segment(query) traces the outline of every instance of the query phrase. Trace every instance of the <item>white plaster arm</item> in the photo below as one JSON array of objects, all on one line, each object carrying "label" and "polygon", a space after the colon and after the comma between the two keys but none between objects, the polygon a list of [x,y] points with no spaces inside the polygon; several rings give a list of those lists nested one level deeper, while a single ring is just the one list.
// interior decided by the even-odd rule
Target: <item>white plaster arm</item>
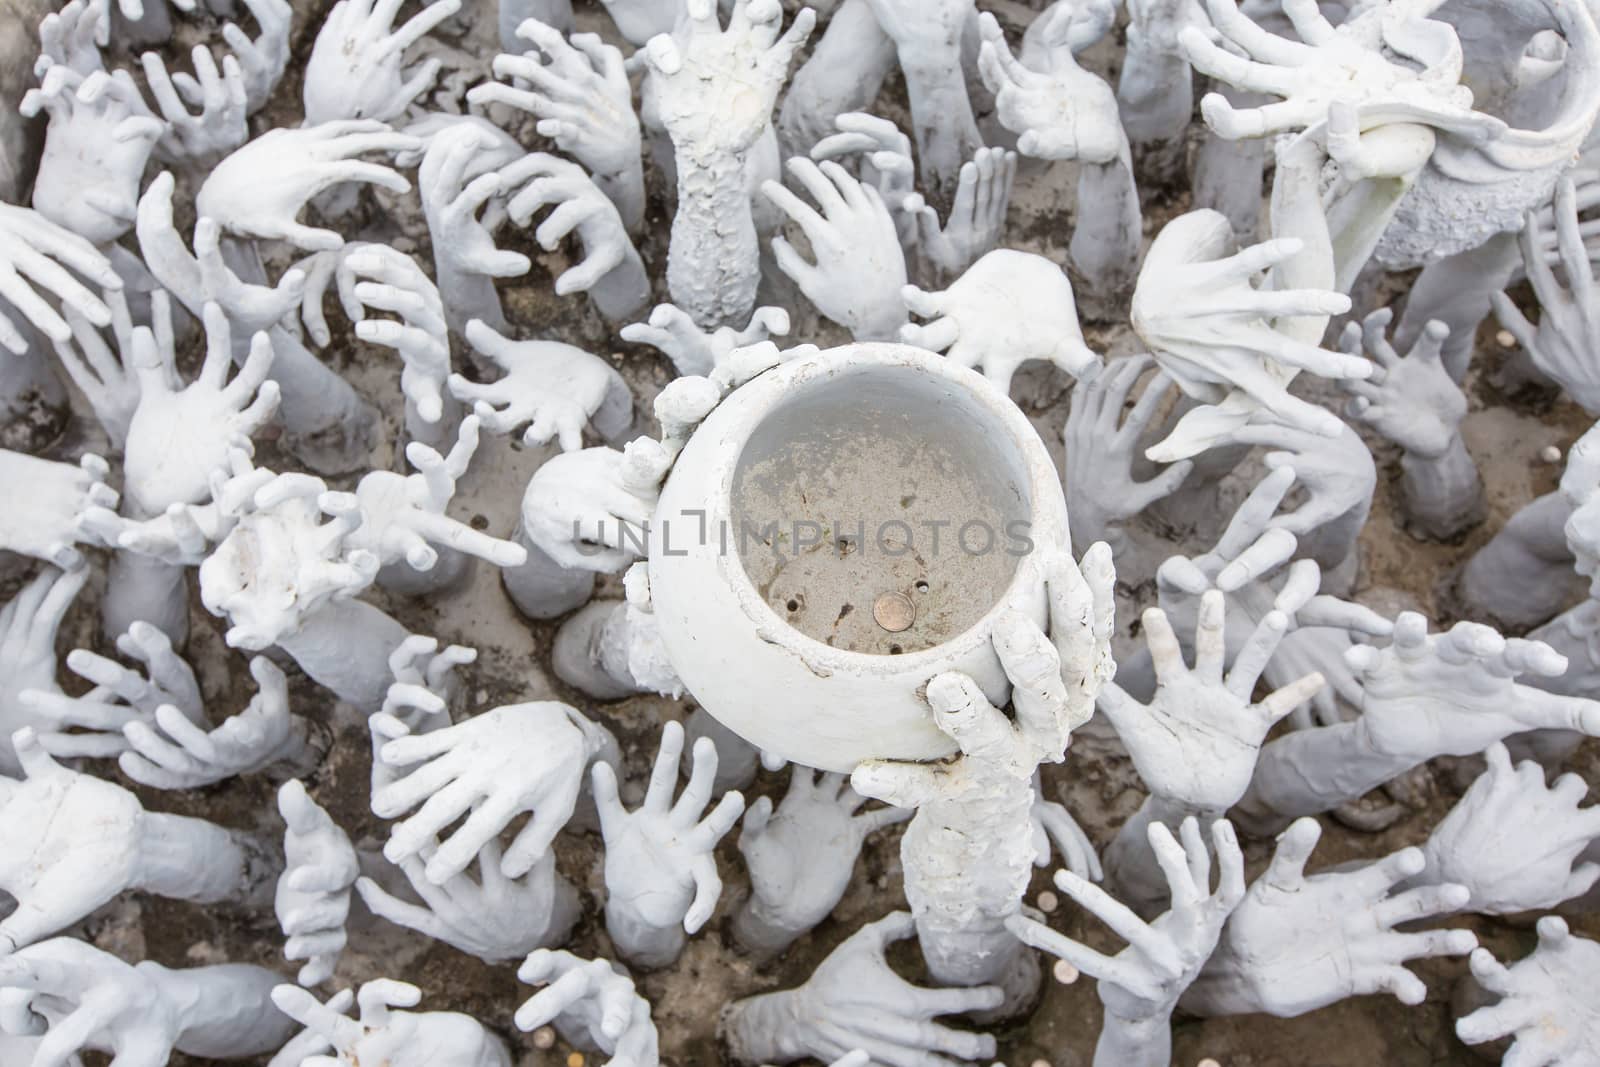
[{"label": "white plaster arm", "polygon": [[86,649],[73,649],[66,657],[67,668],[94,687],[81,696],[65,696],[58,690],[35,689],[23,693],[22,702],[41,722],[39,740],[48,753],[59,758],[111,758],[127,751],[129,745],[122,731],[131,724],[155,724],[161,708],[168,708],[168,718],[175,716],[202,732],[211,725],[192,668],[174,649],[167,635],[150,623],[136,622],[116,640],[119,652],[139,664],[140,669],[127,667]]},{"label": "white plaster arm", "polygon": [[647,321],[624,326],[619,332],[622,339],[632,343],[650,345],[667,356],[680,376],[709,375],[736,350],[765,341],[770,337],[787,337],[790,327],[789,315],[783,308],[770,306],[755,309],[747,326],[741,331],[727,326],[704,332],[687,313],[670,303],[655,306]]},{"label": "white plaster arm", "polygon": [[886,961],[887,946],[912,936],[915,923],[908,912],[896,912],[862,927],[836,948],[800,987],[734,1001],[723,1008],[719,1029],[736,1061],[742,1064],[787,1063],[810,1057],[833,1061],[860,1047],[880,1062],[935,1062],[944,1055],[961,1061],[993,1058],[996,1047],[992,1036],[947,1028],[932,1021],[936,1016],[994,1009],[1004,997],[997,987],[932,989],[915,986],[902,979]]},{"label": "white plaster arm", "polygon": [[1588,784],[1575,772],[1560,776],[1551,787],[1546,785],[1544,768],[1531,760],[1514,766],[1504,744],[1497,742],[1486,749],[1487,768],[1432,832],[1422,849],[1427,865],[1417,884],[1464,884],[1472,895],[1466,907],[1476,913],[1502,915],[1549,909],[1587,892],[1600,878],[1600,864],[1579,861],[1600,830],[1595,808],[1580,809]]},{"label": "white plaster arm", "polygon": [[434,82],[441,61],[431,58],[411,70],[403,69],[404,51],[461,8],[461,0],[432,0],[400,27],[394,27],[398,5],[370,0],[340,0],[324,18],[305,68],[303,94],[305,121],[310,126],[347,119],[373,120],[387,123],[399,117]]},{"label": "white plaster arm", "polygon": [[309,227],[296,221],[307,201],[328,188],[348,183],[374,184],[399,194],[410,191],[410,182],[388,167],[357,158],[369,153],[394,153],[417,147],[419,142],[376,121],[351,119],[298,128],[275,128],[238,149],[213,169],[195,199],[199,216],[214,219],[226,232],[241,236],[286,241],[309,252],[341,248],[345,239],[334,231]]},{"label": "white plaster arm", "polygon": [[75,923],[128,889],[199,903],[242,902],[253,896],[266,880],[266,857],[259,843],[200,819],[145,812],[134,795],[117,785],[61,767],[43,750],[31,728],[24,728],[12,738],[25,778],[0,780],[0,887],[18,901],[18,907],[0,923],[0,948],[11,952]]},{"label": "white plaster arm", "polygon": [[[1234,252],[1233,226],[1220,213],[1200,209],[1181,216],[1164,226],[1147,254],[1133,298],[1131,324],[1160,364],[1190,396],[1214,406],[1235,392],[1244,394],[1243,412],[1262,406],[1288,425],[1334,437],[1344,425],[1334,414],[1287,393],[1286,382],[1299,370],[1334,379],[1369,377],[1373,366],[1366,359],[1330,352],[1291,337],[1276,326],[1276,319],[1341,314],[1350,309],[1347,296],[1319,289],[1270,289],[1253,281],[1259,274],[1300,254],[1304,243],[1298,238],[1280,238]],[[1167,461],[1185,458],[1212,446],[1217,436],[1208,424],[1218,416],[1211,406],[1187,414],[1166,441],[1148,450],[1149,458]]]},{"label": "white plaster arm", "polygon": [[1595,368],[1593,354],[1600,343],[1600,293],[1580,227],[1576,190],[1571,178],[1563,178],[1556,190],[1554,224],[1557,252],[1565,279],[1565,285],[1555,274],[1541,245],[1548,239],[1537,212],[1528,212],[1519,241],[1526,273],[1542,312],[1536,329],[1504,292],[1494,294],[1491,301],[1501,325],[1512,334],[1538,369],[1564,389],[1573,400],[1592,415],[1600,411],[1600,372]]},{"label": "white plaster arm", "polygon": [[1600,702],[1546,693],[1516,679],[1525,673],[1554,678],[1565,670],[1567,661],[1542,642],[1503,638],[1489,627],[1462,621],[1446,633],[1429,635],[1424,617],[1407,611],[1395,620],[1393,643],[1386,649],[1356,645],[1345,654],[1363,686],[1362,716],[1355,722],[1298,732],[1265,745],[1251,788],[1241,806],[1253,815],[1286,818],[1323,812],[1352,800],[1417,765],[1440,755],[1472,755],[1509,735],[1533,729],[1565,729],[1600,735]]},{"label": "white plaster arm", "polygon": [[1170,1016],[1181,995],[1190,987],[1216,946],[1226,920],[1245,895],[1243,856],[1230,822],[1218,819],[1211,826],[1220,882],[1214,894],[1210,888],[1212,861],[1197,820],[1190,816],[1180,827],[1181,846],[1170,830],[1158,824],[1150,826],[1148,838],[1168,883],[1171,908],[1148,924],[1106,892],[1066,870],[1056,872],[1055,885],[1128,941],[1128,946],[1112,958],[1053,931],[1044,924],[1018,915],[1007,922],[1008,928],[1026,943],[1044,950],[1098,979],[1098,991],[1106,1013],[1094,1060],[1098,1067],[1162,1067],[1171,1061]]},{"label": "white plaster arm", "polygon": [[771,798],[760,798],[746,810],[738,845],[750,877],[751,891],[734,920],[734,935],[742,947],[763,957],[775,955],[827,918],[846,891],[868,834],[911,818],[913,811],[888,806],[861,812],[867,801],[852,789],[845,775],[815,774],[811,769],[794,765],[789,787],[775,812]]},{"label": "white plaster arm", "polygon": [[582,432],[587,425],[608,439],[621,435],[632,422],[632,395],[618,373],[598,357],[570,345],[549,341],[511,339],[483,321],[472,321],[466,327],[467,340],[486,360],[505,371],[505,376],[487,385],[473,382],[456,373],[448,379],[449,390],[458,399],[473,406],[484,429],[492,433],[509,433],[525,423],[528,427],[522,436],[525,444],[535,446],[557,439],[565,453],[582,449]]},{"label": "white plaster arm", "polygon": [[931,322],[906,325],[899,332],[900,341],[944,353],[963,366],[981,369],[997,388],[1008,392],[1013,374],[1020,365],[1031,360],[1047,360],[1075,377],[1098,365],[1100,359],[1085,343],[1079,322],[1072,287],[1065,272],[1044,257],[1001,248],[983,256],[942,292],[930,292],[908,285],[901,295],[911,312]]},{"label": "white plaster arm", "polygon": [[210,612],[229,619],[225,639],[231,647],[259,650],[275,644],[291,655],[308,675],[357,708],[377,708],[389,683],[388,657],[407,634],[403,627],[374,606],[351,598],[372,584],[379,569],[377,559],[365,550],[346,550],[345,541],[353,525],[348,515],[322,525],[316,503],[326,488],[322,480],[303,475],[282,475],[255,491],[250,510],[200,566],[201,599]]},{"label": "white plaster arm", "polygon": [[721,27],[715,0],[687,0],[686,15],[672,35],[658,34],[645,49],[650,85],[661,121],[673,141],[678,183],[678,210],[674,217],[667,275],[673,302],[707,329],[747,319],[754,306],[759,270],[757,236],[747,188],[746,164],[750,151],[769,128],[772,109],[792,59],[815,25],[815,12],[803,8],[780,39],[782,8],[759,0],[739,0],[727,29]]},{"label": "white plaster arm", "polygon": [[237,59],[244,77],[249,113],[254,114],[264,106],[284,74],[288,64],[293,10],[288,0],[241,0],[244,6],[256,20],[259,32],[254,39],[234,22],[224,23],[221,34]]},{"label": "white plaster arm", "polygon": [[[203,318],[205,304],[216,301],[232,320],[236,363],[246,360],[253,335],[265,329],[270,334],[275,355],[272,374],[283,394],[282,417],[292,451],[313,469],[328,473],[342,473],[358,467],[367,457],[376,413],[344,378],[317,359],[279,322],[303,297],[306,276],[299,269],[286,272],[275,287],[267,286],[265,271],[251,246],[231,241],[226,247],[234,255],[232,263],[225,257],[220,225],[204,217],[197,223],[192,254],[174,227],[172,199],[176,180],[165,172],[151,183],[139,205],[137,230],[141,251],[152,274],[197,318]],[[249,277],[240,277],[235,266]]]},{"label": "white plaster arm", "polygon": [[1168,143],[1180,138],[1188,128],[1193,111],[1193,72],[1178,42],[1178,35],[1187,25],[1210,26],[1200,0],[1135,0],[1128,4],[1129,21],[1123,63],[1117,87],[1118,111],[1129,140],[1135,144]]},{"label": "white plaster arm", "polygon": [[782,235],[772,238],[772,248],[777,264],[826,318],[848,328],[857,341],[893,340],[907,317],[900,294],[907,281],[905,260],[892,217],[877,190],[856,180],[837,163],[825,162],[819,165],[803,157],[794,157],[786,165],[791,177],[806,188],[821,208],[820,213],[776,181],[763,182],[762,193],[804,232],[816,263],[807,262]]},{"label": "white plaster arm", "polygon": [[104,483],[110,472],[104,459],[91,453],[83,456],[77,464],[50,461],[0,448],[0,480],[17,499],[29,501],[27,509],[11,508],[0,514],[0,549],[44,560],[62,569],[72,569],[82,564],[84,556],[76,546],[81,542],[94,543],[94,537],[80,524],[82,515],[93,507],[116,508],[119,495]]},{"label": "white plaster arm", "polygon": [[492,839],[521,814],[533,813],[502,859],[502,872],[512,879],[526,874],[546,851],[573,813],[588,763],[612,744],[609,733],[569,706],[554,701],[503,706],[448,727],[413,736],[401,736],[384,744],[379,755],[386,766],[410,769],[373,793],[373,813],[389,820],[416,811],[394,827],[383,854],[395,864],[433,844],[443,830],[465,814],[469,819],[440,845],[426,865],[426,879],[438,886],[465,870]]},{"label": "white plaster arm", "polygon": [[239,963],[173,970],[150,961],[131,965],[81,940],[57,938],[28,947],[0,962],[0,1022],[8,1032],[42,1035],[34,1064],[76,1062],[75,1052],[92,1050],[113,1053],[118,1066],[149,1067],[166,1063],[174,1051],[204,1058],[242,1058],[266,1055],[283,1043],[294,1027],[273,1009],[268,996],[278,977],[264,968]]},{"label": "white plaster arm", "polygon": [[[845,0],[834,11],[824,32],[795,74],[784,95],[778,121],[780,152],[784,155],[805,154],[833,134],[834,128],[845,129],[837,120],[874,105],[884,80],[898,63],[894,42],[883,32],[867,0]],[[904,179],[908,191],[915,174],[910,143],[906,138],[903,151]]]},{"label": "white plaster arm", "polygon": [[144,53],[140,59],[147,83],[166,127],[155,147],[156,154],[165,163],[203,173],[248,140],[248,95],[244,75],[237,56],[224,55],[220,71],[209,48],[201,44],[192,50],[193,73],[170,74],[161,56],[153,51]]},{"label": "white plaster arm", "polygon": [[478,416],[469,416],[460,424],[458,440],[446,457],[418,441],[406,446],[406,457],[418,472],[407,476],[376,470],[364,476],[353,494],[329,492],[320,496],[319,505],[329,516],[359,515],[359,521],[345,542],[350,549],[369,551],[385,566],[403,561],[419,572],[432,569],[440,557],[434,545],[481,558],[501,567],[516,566],[526,561],[526,550],[510,542],[498,540],[444,513],[455,493],[459,479],[464,476],[478,445]]},{"label": "white plaster arm", "polygon": [[717,761],[714,742],[702,736],[694,746],[691,775],[679,799],[673,800],[684,743],[683,725],[673,720],[663,728],[659,750],[642,806],[629,813],[619,801],[615,770],[608,763],[596,762],[591,770],[591,782],[605,843],[606,927],[621,957],[639,966],[653,969],[670,965],[682,951],[687,935],[697,933],[711,918],[723,888],[713,855],[717,844],[737,822],[744,809],[744,797],[736,791],[724,794],[709,813],[702,815],[710,801]]},{"label": "white plaster arm", "polygon": [[1464,1042],[1475,1045],[1510,1037],[1512,1041],[1505,1062],[1547,1063],[1559,1067],[1580,1064],[1593,1056],[1600,1045],[1600,1028],[1593,1005],[1591,977],[1600,961],[1600,943],[1571,935],[1565,920],[1549,914],[1537,923],[1538,944],[1533,953],[1508,967],[1498,962],[1487,948],[1475,949],[1470,960],[1473,978],[1499,1000],[1456,1020],[1456,1035]]},{"label": "white plaster arm", "polygon": [[1217,948],[1181,1003],[1185,1010],[1204,1015],[1262,1013],[1291,1018],[1355,995],[1389,993],[1407,1005],[1421,1004],[1428,992],[1422,981],[1403,966],[1408,960],[1466,954],[1476,947],[1476,937],[1467,930],[1398,931],[1396,926],[1455,911],[1467,901],[1468,891],[1460,885],[1428,886],[1396,893],[1393,888],[1423,868],[1421,851],[1410,847],[1368,865],[1307,876],[1304,868],[1322,833],[1316,821],[1305,817],[1280,837],[1270,867],[1253,883],[1229,919]]},{"label": "white plaster arm", "polygon": [[398,864],[420,904],[395,896],[370,878],[362,877],[355,886],[370,911],[384,919],[450,945],[492,964],[518,959],[539,948],[564,943],[582,909],[575,889],[556,869],[554,851],[547,851],[525,875],[511,879],[501,872],[502,852],[498,841],[490,839],[477,856],[478,880],[463,871],[436,885],[427,878],[425,867],[437,850],[431,844]]},{"label": "white plaster arm", "polygon": [[414,1007],[421,1002],[421,991],[413,985],[387,979],[376,979],[363,984],[358,992],[359,1020],[344,1015],[349,999],[333,998],[325,1004],[299,986],[279,985],[271,991],[272,1002],[286,1015],[319,1035],[336,1057],[313,1057],[304,1063],[324,1067],[361,1063],[384,1064],[388,1067],[511,1067],[510,1055],[503,1041],[472,1017],[460,1013],[396,1011],[392,1009]]},{"label": "white plaster arm", "polygon": [[8,204],[0,205],[0,269],[0,344],[17,356],[28,352],[29,344],[10,316],[18,314],[56,343],[70,342],[72,331],[66,320],[40,293],[48,293],[75,310],[95,326],[103,327],[112,324],[111,309],[87,286],[74,277],[74,272],[97,287],[121,291],[123,282],[103,254],[88,241],[54,223],[35,210]]},{"label": "white plaster arm", "polygon": [[1382,308],[1370,313],[1363,322],[1347,324],[1340,348],[1351,356],[1365,352],[1377,365],[1368,380],[1343,380],[1338,384],[1351,395],[1345,414],[1362,422],[1402,448],[1402,495],[1410,525],[1432,538],[1447,538],[1456,535],[1481,518],[1484,512],[1483,485],[1477,467],[1462,438],[1460,428],[1468,409],[1467,397],[1451,377],[1440,356],[1450,328],[1438,320],[1429,321],[1406,356],[1399,356],[1386,333],[1392,318],[1392,309]]},{"label": "white plaster arm", "polygon": [[1065,444],[1064,482],[1073,544],[1088,544],[1104,540],[1120,551],[1127,543],[1124,526],[1148,507],[1176,491],[1188,476],[1194,464],[1186,460],[1172,464],[1147,481],[1135,482],[1132,472],[1139,446],[1175,387],[1170,378],[1160,371],[1148,379],[1135,405],[1122,417],[1133,387],[1152,365],[1147,355],[1122,359],[1092,374],[1086,372],[1073,386],[1071,404],[1063,433]]},{"label": "white plaster arm", "polygon": [[548,984],[522,1004],[514,1016],[515,1025],[525,1033],[552,1023],[567,1040],[583,1049],[598,1050],[608,1057],[608,1067],[647,1067],[658,1062],[658,1034],[651,1017],[651,1006],[635,989],[634,984],[621,967],[604,959],[585,960],[565,951],[538,950],[530,954],[518,970],[518,980],[531,985]]},{"label": "white plaster arm", "polygon": [[976,123],[962,67],[961,52],[963,35],[977,12],[973,0],[942,0],[929,4],[906,0],[868,0],[868,4],[882,29],[894,43],[901,70],[905,77],[923,186],[942,199],[953,194],[962,162],[973,158],[983,142]]},{"label": "white plaster arm", "polygon": [[652,38],[660,34],[671,33],[682,13],[683,7],[681,0],[670,0],[664,3],[659,0],[601,0],[602,5],[615,24],[622,38],[635,47],[642,47]]},{"label": "white plaster arm", "polygon": [[531,17],[518,27],[518,36],[535,47],[523,55],[502,54],[493,61],[496,76],[514,83],[491,82],[471,89],[467,99],[474,104],[501,103],[529,112],[538,118],[537,131],[579,162],[615,206],[630,234],[639,234],[644,224],[645,192],[639,120],[633,106],[632,89],[621,52],[594,34],[573,34],[569,41],[558,29]]},{"label": "white plaster arm", "polygon": [[1172,826],[1189,813],[1216,819],[1243,796],[1250,786],[1263,742],[1272,727],[1323,686],[1323,676],[1314,672],[1253,703],[1251,697],[1260,676],[1288,626],[1284,613],[1271,611],[1255,627],[1224,678],[1223,670],[1226,653],[1224,593],[1211,589],[1202,597],[1195,639],[1195,668],[1187,669],[1177,637],[1163,611],[1147,608],[1142,620],[1158,683],[1149,705],[1139,705],[1113,681],[1105,683],[1099,702],[1129,752],[1150,794],[1137,813],[1122,827],[1106,854],[1106,870],[1127,901],[1142,913],[1154,913],[1162,903],[1164,890],[1146,847],[1147,832],[1156,825]]},{"label": "white plaster arm", "polygon": [[1069,245],[1069,258],[1100,305],[1116,300],[1118,312],[1138,269],[1143,230],[1139,194],[1134,179],[1130,150],[1112,90],[1101,78],[1077,65],[1073,45],[1077,11],[1070,5],[1063,5],[1040,17],[1030,67],[1014,58],[994,17],[986,12],[980,22],[983,42],[978,65],[986,86],[995,94],[998,120],[1018,136],[1018,150],[1026,155],[1049,160],[1074,159],[1080,162],[1078,186],[1078,222]]},{"label": "white plaster arm", "polygon": [[535,231],[535,239],[546,252],[554,252],[568,235],[575,233],[583,250],[583,259],[557,277],[554,289],[559,296],[585,291],[599,312],[610,322],[623,322],[641,310],[650,298],[650,280],[616,205],[578,164],[543,153],[532,153],[500,170],[499,175],[510,198],[507,210],[513,222],[526,227],[536,213],[548,207],[554,208]]},{"label": "white plaster arm", "polygon": [[308,795],[301,781],[290,779],[278,791],[278,807],[286,825],[284,841],[285,868],[276,885],[274,909],[286,939],[284,957],[291,961],[304,961],[296,980],[308,988],[330,980],[346,941],[345,927],[352,888],[359,874],[358,858],[346,832]]}]

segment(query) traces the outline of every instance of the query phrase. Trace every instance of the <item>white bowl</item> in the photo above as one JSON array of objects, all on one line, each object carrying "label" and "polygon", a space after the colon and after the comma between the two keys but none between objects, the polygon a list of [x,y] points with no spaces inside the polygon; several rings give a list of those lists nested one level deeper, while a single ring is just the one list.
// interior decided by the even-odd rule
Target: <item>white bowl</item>
[{"label": "white bowl", "polygon": [[[752,744],[804,765],[844,772],[872,758],[919,760],[948,755],[954,744],[936,725],[922,695],[927,682],[946,669],[968,672],[997,706],[1008,699],[1009,686],[989,641],[992,623],[1004,610],[1017,609],[1043,623],[1047,609],[1037,559],[1069,545],[1066,508],[1058,475],[1043,443],[1018,408],[980,375],[925,350],[897,344],[857,344],[781,365],[733,392],[696,430],[664,485],[650,533],[650,595],[667,653],[687,689],[704,708]],[[888,593],[890,607],[913,603],[918,621],[901,635],[873,623],[873,607]],[[830,517],[854,548],[829,536],[813,547],[810,528],[795,523]]]}]

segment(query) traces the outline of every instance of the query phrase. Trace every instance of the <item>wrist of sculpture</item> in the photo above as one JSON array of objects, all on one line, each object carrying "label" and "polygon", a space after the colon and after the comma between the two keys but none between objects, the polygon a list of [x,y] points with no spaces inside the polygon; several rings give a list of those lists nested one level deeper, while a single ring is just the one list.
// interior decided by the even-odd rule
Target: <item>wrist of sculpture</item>
[{"label": "wrist of sculpture", "polygon": [[603,318],[614,324],[631,322],[649,303],[651,292],[649,278],[636,248],[624,238],[626,247],[622,261],[600,278],[588,289],[587,295]]},{"label": "wrist of sculpture", "polygon": [[593,178],[596,185],[617,208],[625,228],[630,235],[640,234],[644,224],[646,195],[641,146],[638,141],[632,145],[633,164],[613,171],[594,173]]},{"label": "wrist of sculpture", "polygon": [[796,1009],[797,989],[754,996],[726,1004],[719,1014],[718,1033],[734,1060],[744,1064],[785,1063],[800,1059],[809,1054],[807,1050],[798,1046],[791,1037],[794,1021],[799,1013]]},{"label": "wrist of sculpture", "polygon": [[303,778],[314,772],[321,764],[332,746],[333,734],[326,725],[301,716],[291,716],[288,734],[283,744],[261,763],[262,767],[283,764],[281,771],[284,778]]},{"label": "wrist of sculpture", "polygon": [[665,926],[657,926],[643,919],[635,909],[613,896],[609,896],[605,908],[605,927],[620,956],[630,964],[643,969],[656,969],[669,966],[678,959],[688,939],[680,920]]},{"label": "wrist of sculpture", "polygon": [[177,815],[145,812],[140,821],[140,871],[134,887],[159,896],[196,903],[253,903],[257,897],[269,903],[276,867],[264,842],[244,833],[228,830],[204,820]]},{"label": "wrist of sculpture", "polygon": [[768,959],[781,952],[810,928],[781,914],[756,893],[752,891],[734,917],[733,932],[738,944],[756,957]]},{"label": "wrist of sculpture", "polygon": [[271,1007],[270,991],[283,981],[279,975],[258,966],[234,964],[181,969],[170,969],[146,960],[135,965],[135,970],[155,987],[177,1016],[180,1029],[173,1047],[189,1055],[207,1058],[234,1058],[250,1055],[262,1055],[277,1050],[299,1027],[294,1020]]},{"label": "wrist of sculpture", "polygon": [[1219,949],[1215,951],[1200,974],[1179,999],[1179,1005],[1185,1013],[1207,1018],[1263,1012],[1264,1006],[1247,981],[1235,971],[1231,955]]},{"label": "wrist of sculpture", "polygon": [[1354,722],[1300,731],[1276,740],[1263,747],[1252,782],[1244,797],[1230,811],[1235,823],[1253,833],[1272,833],[1297,817],[1324,813],[1358,798],[1426,760],[1409,754],[1384,752],[1371,735],[1363,718]]},{"label": "wrist of sculpture", "polygon": [[393,679],[388,664],[389,656],[409,634],[405,627],[378,608],[361,600],[341,600],[328,603],[307,616],[299,629],[280,638],[278,644],[314,680],[332,691],[341,699],[369,713],[381,706]]},{"label": "wrist of sculpture", "polygon": [[719,146],[688,142],[675,145],[679,208],[672,221],[666,280],[674,302],[703,327],[746,322],[755,303],[759,275],[760,253],[750,196],[746,184],[746,153]]},{"label": "wrist of sculpture", "polygon": [[1477,466],[1458,434],[1439,455],[1433,456],[1407,451],[1401,457],[1402,478],[1401,487],[1408,525],[1415,533],[1441,540],[1454,536],[1480,520],[1485,510],[1482,481]]},{"label": "wrist of sculpture", "polygon": [[507,333],[508,327],[494,279],[486,275],[457,270],[435,257],[437,283],[449,328],[456,336],[464,336],[466,323],[479,319],[496,332]]},{"label": "wrist of sculpture", "polygon": [[886,304],[872,309],[851,327],[852,336],[857,342],[894,341],[898,338],[899,331],[909,320],[904,304],[897,299],[893,304]]},{"label": "wrist of sculpture", "polygon": [[1133,1018],[1122,1017],[1107,1010],[1104,1015],[1101,1035],[1096,1048],[1095,1062],[1113,1064],[1119,1067],[1166,1067],[1171,1061],[1171,1040],[1170,1011],[1164,1011],[1147,1017]]}]

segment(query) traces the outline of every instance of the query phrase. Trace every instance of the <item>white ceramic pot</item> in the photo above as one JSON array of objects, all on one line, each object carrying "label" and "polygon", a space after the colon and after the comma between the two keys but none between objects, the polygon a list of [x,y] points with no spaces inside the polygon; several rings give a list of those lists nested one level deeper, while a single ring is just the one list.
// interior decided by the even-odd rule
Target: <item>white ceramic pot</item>
[{"label": "white ceramic pot", "polygon": [[1047,608],[1037,563],[1045,552],[1069,547],[1067,515],[1058,474],[1041,440],[1018,408],[980,375],[925,350],[897,344],[857,344],[781,365],[731,393],[695,432],[663,488],[650,533],[649,570],[652,605],[667,653],[688,691],[708,711],[751,743],[800,764],[847,773],[866,758],[929,759],[952,753],[953,743],[936,727],[922,694],[927,681],[944,670],[966,671],[998,706],[1008,698],[1008,684],[990,645],[990,629],[998,614],[1013,607],[1043,622]]}]

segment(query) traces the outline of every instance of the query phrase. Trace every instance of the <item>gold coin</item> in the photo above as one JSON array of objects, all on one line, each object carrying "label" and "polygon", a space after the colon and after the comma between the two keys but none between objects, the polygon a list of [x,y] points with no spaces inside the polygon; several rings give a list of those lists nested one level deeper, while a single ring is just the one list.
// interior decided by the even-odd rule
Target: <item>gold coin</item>
[{"label": "gold coin", "polygon": [[874,603],[873,609],[874,620],[885,630],[892,633],[898,633],[909,629],[915,621],[916,609],[912,600],[903,593],[889,592],[879,596]]}]

